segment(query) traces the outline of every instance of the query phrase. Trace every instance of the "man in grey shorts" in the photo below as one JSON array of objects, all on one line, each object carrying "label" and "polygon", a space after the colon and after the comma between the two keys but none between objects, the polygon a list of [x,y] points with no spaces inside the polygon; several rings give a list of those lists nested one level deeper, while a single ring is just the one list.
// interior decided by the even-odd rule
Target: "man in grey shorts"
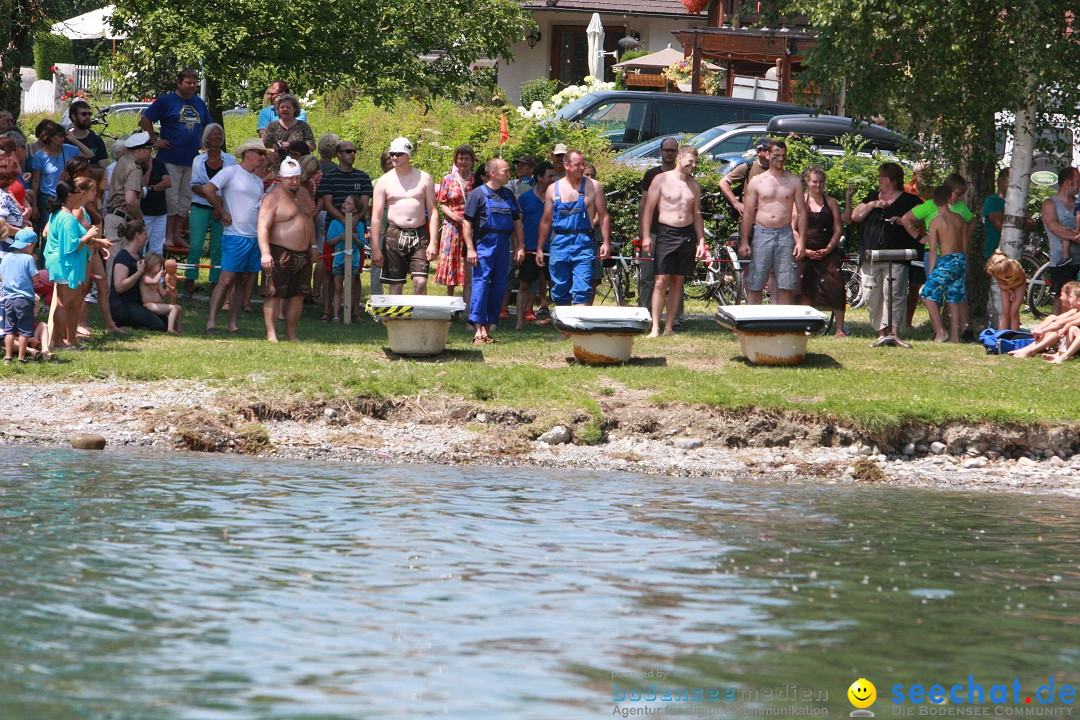
[{"label": "man in grey shorts", "polygon": [[[739,256],[750,257],[750,269],[747,281],[747,304],[760,304],[764,287],[771,271],[775,273],[777,288],[770,288],[780,304],[792,304],[797,281],[797,261],[803,257],[804,249],[802,238],[806,236],[807,218],[801,180],[784,170],[787,148],[783,140],[775,140],[770,151],[769,170],[760,174],[748,183],[740,229]],[[791,225],[793,208],[798,210],[799,240],[794,237]],[[754,241],[752,253],[748,242],[752,229]]]}]

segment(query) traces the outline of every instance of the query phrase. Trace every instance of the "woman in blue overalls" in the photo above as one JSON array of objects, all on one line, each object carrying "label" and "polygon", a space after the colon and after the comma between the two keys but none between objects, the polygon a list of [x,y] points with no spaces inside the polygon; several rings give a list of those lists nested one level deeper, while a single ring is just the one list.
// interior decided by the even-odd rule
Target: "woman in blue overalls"
[{"label": "woman in blue overalls", "polygon": [[489,181],[470,192],[464,215],[469,222],[463,228],[468,262],[474,266],[468,321],[474,325],[474,342],[495,342],[489,332],[491,326],[497,324],[509,273],[511,238],[514,246],[514,261],[519,264],[523,255],[523,237],[519,206],[513,192],[503,186],[509,179],[509,167],[503,159],[489,162]]},{"label": "woman in blue overalls", "polygon": [[593,229],[586,205],[586,184],[589,179],[582,177],[577,199],[572,203],[563,202],[560,197],[561,180],[555,183],[548,263],[551,282],[550,296],[555,305],[581,305],[590,303],[593,297],[593,262],[596,254],[593,237]]}]

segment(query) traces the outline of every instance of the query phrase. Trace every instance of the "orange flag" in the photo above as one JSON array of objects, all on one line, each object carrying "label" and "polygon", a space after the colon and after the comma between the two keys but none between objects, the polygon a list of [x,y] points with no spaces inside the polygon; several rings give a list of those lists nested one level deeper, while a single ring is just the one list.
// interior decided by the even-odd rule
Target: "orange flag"
[{"label": "orange flag", "polygon": [[508,125],[507,120],[505,114],[500,116],[500,144],[505,144],[508,140],[509,136]]}]

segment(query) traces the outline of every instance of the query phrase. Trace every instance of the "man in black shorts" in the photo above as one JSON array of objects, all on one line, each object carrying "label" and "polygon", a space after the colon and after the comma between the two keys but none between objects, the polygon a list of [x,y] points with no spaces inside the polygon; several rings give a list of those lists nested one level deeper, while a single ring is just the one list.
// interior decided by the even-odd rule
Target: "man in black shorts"
[{"label": "man in black shorts", "polygon": [[[693,273],[695,260],[704,260],[708,255],[700,206],[701,196],[700,184],[691,177],[697,162],[697,151],[693,146],[685,145],[679,148],[676,169],[658,174],[651,184],[642,212],[641,224],[642,254],[655,256],[656,277],[652,300],[652,331],[649,337],[657,337],[660,333],[660,319],[666,303],[667,314],[664,335],[673,335],[675,319],[685,277]],[[654,250],[651,235],[654,211],[658,211],[658,226],[656,230],[656,246]]]}]

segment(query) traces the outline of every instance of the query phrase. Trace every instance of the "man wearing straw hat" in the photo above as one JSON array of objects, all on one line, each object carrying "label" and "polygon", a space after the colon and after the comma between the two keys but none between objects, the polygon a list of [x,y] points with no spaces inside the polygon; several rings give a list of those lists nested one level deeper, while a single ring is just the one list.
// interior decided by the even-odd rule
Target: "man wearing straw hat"
[{"label": "man wearing straw hat", "polygon": [[278,175],[280,183],[263,198],[258,217],[258,244],[261,256],[260,261],[264,274],[263,296],[264,300],[263,312],[268,341],[277,343],[276,326],[281,302],[286,301],[285,336],[288,341],[297,342],[296,331],[306,295],[310,294],[311,265],[318,253],[307,190],[301,187],[301,166],[294,158],[286,157],[281,164]]},{"label": "man wearing straw hat", "polygon": [[239,332],[238,319],[240,310],[254,286],[261,264],[261,255],[258,244],[258,216],[263,193],[264,155],[270,151],[259,138],[250,138],[234,149],[239,164],[222,168],[204,187],[204,196],[221,216],[223,224],[221,274],[212,294],[205,333],[211,334],[220,333],[216,322],[218,313],[228,295],[232,292],[227,329],[232,333]]}]

